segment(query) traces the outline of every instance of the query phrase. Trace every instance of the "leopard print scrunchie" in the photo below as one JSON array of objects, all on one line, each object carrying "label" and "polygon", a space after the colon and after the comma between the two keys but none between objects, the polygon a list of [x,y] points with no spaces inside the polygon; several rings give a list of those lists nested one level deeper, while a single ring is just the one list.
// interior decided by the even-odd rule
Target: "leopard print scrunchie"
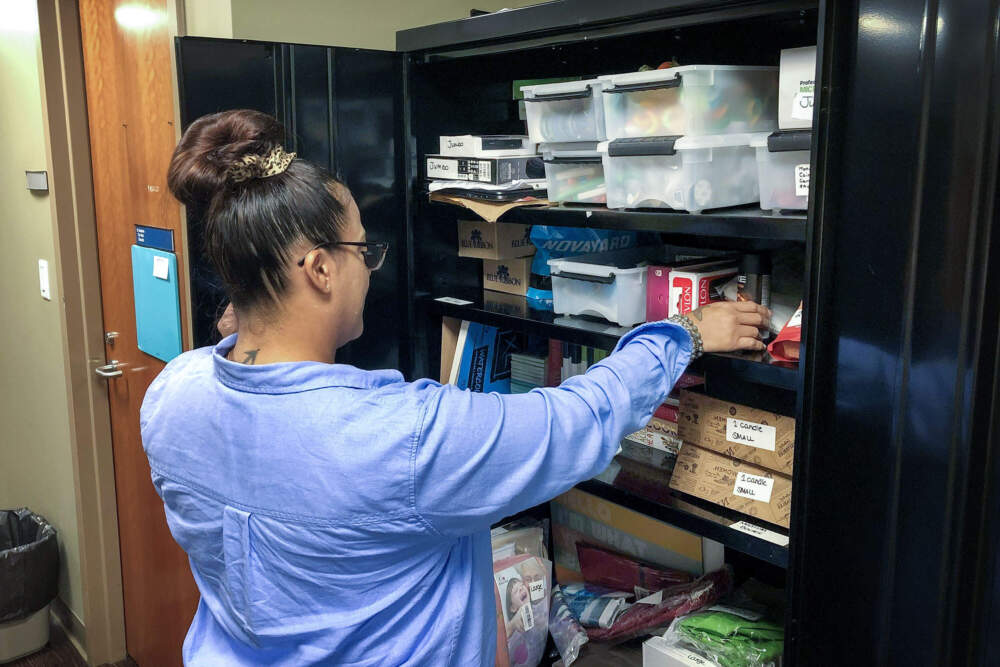
[{"label": "leopard print scrunchie", "polygon": [[292,160],[296,157],[296,153],[286,153],[281,146],[274,146],[269,152],[263,155],[255,154],[247,154],[234,163],[227,172],[230,182],[237,183],[256,178],[266,178],[283,173],[288,167]]}]

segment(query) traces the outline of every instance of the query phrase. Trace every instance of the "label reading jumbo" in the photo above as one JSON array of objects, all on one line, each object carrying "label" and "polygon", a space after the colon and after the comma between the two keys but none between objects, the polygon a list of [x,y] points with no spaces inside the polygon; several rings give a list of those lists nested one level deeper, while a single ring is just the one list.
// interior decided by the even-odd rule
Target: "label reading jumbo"
[{"label": "label reading jumbo", "polygon": [[774,482],[773,478],[755,475],[740,471],[737,475],[736,481],[734,485],[733,494],[737,496],[766,503],[770,502]]},{"label": "label reading jumbo", "polygon": [[727,441],[736,444],[747,445],[770,451],[775,451],[776,431],[775,427],[733,418],[727,418],[727,424],[726,437]]},{"label": "label reading jumbo", "polygon": [[795,95],[792,102],[791,117],[798,120],[812,120],[814,101],[814,81],[809,81],[800,81],[799,91]]},{"label": "label reading jumbo", "polygon": [[441,159],[427,158],[427,177],[432,178],[459,179],[458,168],[458,163],[454,160],[447,160]]},{"label": "label reading jumbo", "polygon": [[810,178],[810,164],[800,164],[795,166],[794,172],[795,188],[795,197],[801,197],[808,196],[809,192]]}]

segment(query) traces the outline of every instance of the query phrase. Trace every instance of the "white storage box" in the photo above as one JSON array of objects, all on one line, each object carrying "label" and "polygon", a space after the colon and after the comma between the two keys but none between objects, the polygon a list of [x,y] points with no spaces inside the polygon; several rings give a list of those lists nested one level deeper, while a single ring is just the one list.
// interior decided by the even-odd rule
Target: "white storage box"
[{"label": "white storage box", "polygon": [[544,144],[540,147],[543,157],[547,182],[548,200],[557,202],[606,203],[606,190],[603,164],[601,153],[597,151],[597,142]]},{"label": "white storage box", "polygon": [[539,143],[576,142],[602,141],[606,138],[603,106],[600,93],[604,83],[597,79],[527,86],[522,87],[526,109],[527,123],[530,140]]},{"label": "white storage box", "polygon": [[708,209],[756,203],[759,199],[757,166],[751,141],[768,135],[730,134],[695,137],[650,137],[638,139],[620,139],[600,145],[607,189],[607,207],[612,208],[668,208],[698,212]]},{"label": "white storage box", "polygon": [[807,210],[810,181],[810,159],[811,131],[802,131],[777,132],[765,137],[758,137],[751,144],[755,148],[759,179],[760,207],[766,210]]},{"label": "white storage box", "polygon": [[608,139],[633,137],[682,135],[689,136],[771,131],[777,128],[778,68],[729,66],[693,65],[599,77],[604,83],[602,98]]},{"label": "white storage box", "polygon": [[778,111],[778,127],[783,130],[798,129],[811,129],[813,112],[816,62],[816,46],[782,50],[780,56],[780,81]]},{"label": "white storage box", "polygon": [[647,275],[646,266],[649,262],[650,253],[656,253],[657,249],[643,248],[633,248],[627,250],[598,253],[548,260],[552,282],[554,312],[559,315],[584,315],[600,317],[621,326],[631,326],[645,321],[645,310]]},{"label": "white storage box", "polygon": [[660,636],[654,636],[643,643],[643,667],[719,667],[718,663],[683,647],[675,645]]}]

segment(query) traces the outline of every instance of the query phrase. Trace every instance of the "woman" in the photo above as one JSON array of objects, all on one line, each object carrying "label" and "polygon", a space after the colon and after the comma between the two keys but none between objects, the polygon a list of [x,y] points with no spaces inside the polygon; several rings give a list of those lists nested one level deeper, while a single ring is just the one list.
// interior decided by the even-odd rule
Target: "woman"
[{"label": "woman", "polygon": [[239,329],[214,347],[191,351],[171,361],[149,389],[141,413],[143,443],[173,536],[188,555],[202,599],[182,649],[189,665],[492,665],[496,638],[489,526],[501,518],[546,501],[608,466],[623,435],[641,428],[703,343],[704,350],[763,349],[757,329],[766,325],[767,310],[752,304],[720,304],[701,309],[693,318],[641,326],[623,338],[616,352],[584,374],[559,386],[520,395],[475,394],[426,380],[406,384],[398,371],[365,371],[334,363],[337,349],[362,334],[362,312],[371,272],[380,266],[387,248],[367,238],[349,189],[312,165],[282,151],[282,128],[273,118],[254,111],[231,111],[200,118],[185,132],[171,162],[167,179],[172,192],[184,203],[206,205],[205,251],[229,290]]}]

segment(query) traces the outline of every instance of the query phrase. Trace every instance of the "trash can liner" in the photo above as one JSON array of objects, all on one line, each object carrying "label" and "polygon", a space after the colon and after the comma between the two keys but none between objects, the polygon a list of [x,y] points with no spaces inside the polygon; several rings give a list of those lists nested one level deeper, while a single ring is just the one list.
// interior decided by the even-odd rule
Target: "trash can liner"
[{"label": "trash can liner", "polygon": [[25,508],[13,510],[0,510],[0,624],[25,618],[42,609],[56,597],[58,590],[59,568],[59,552],[56,531],[45,519]]}]

